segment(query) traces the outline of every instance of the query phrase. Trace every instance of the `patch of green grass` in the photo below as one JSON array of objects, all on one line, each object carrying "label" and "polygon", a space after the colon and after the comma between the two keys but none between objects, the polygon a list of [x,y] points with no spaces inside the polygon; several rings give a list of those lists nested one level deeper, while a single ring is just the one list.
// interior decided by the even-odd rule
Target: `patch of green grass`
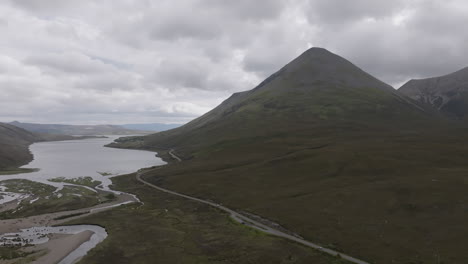
[{"label": "patch of green grass", "polygon": [[112,178],[116,189],[136,194],[143,201],[145,205],[133,204],[119,207],[115,209],[72,221],[66,224],[97,224],[105,227],[109,234],[107,238],[78,263],[156,263],[185,263],[189,264],[198,263],[304,263],[327,264],[336,263],[336,259],[311,249],[286,240],[267,235],[230,221],[228,215],[212,207],[163,193],[143,185],[136,181],[133,175]]},{"label": "patch of green grass", "polygon": [[21,179],[13,179],[11,180],[5,180],[0,182],[0,186],[1,185],[6,187],[6,191],[10,192],[19,193],[27,193],[33,195],[42,196],[46,196],[52,193],[56,190],[56,187],[49,185],[37,182]]},{"label": "patch of green grass", "polygon": [[116,197],[114,193],[109,193],[104,196],[104,197],[109,200],[114,200]]},{"label": "patch of green grass", "polygon": [[54,218],[54,220],[61,220],[69,218],[78,216],[82,215],[87,214],[90,212],[88,211],[84,211],[86,212],[77,213],[66,215],[65,215],[58,217]]},{"label": "patch of green grass", "polygon": [[112,200],[113,198],[105,196],[109,193],[99,192],[95,192],[83,187],[71,186],[65,186],[61,191],[56,191],[55,187],[49,185],[26,180],[7,180],[0,182],[2,185],[7,187],[6,191],[10,192],[30,194],[30,197],[22,201],[17,208],[6,211],[0,213],[0,219],[9,219],[37,215],[47,213],[79,209],[88,207]]},{"label": "patch of green grass", "polygon": [[35,252],[27,252],[23,251],[21,247],[0,247],[0,260],[11,260],[23,258],[23,259],[28,256],[37,253]]},{"label": "patch of green grass", "polygon": [[35,172],[39,171],[39,169],[31,168],[12,168],[8,169],[0,170],[0,175],[8,175],[19,174]]},{"label": "patch of green grass", "polygon": [[109,176],[114,175],[112,173],[104,172],[98,172],[100,175],[105,176]]},{"label": "patch of green grass", "polygon": [[54,182],[60,182],[86,186],[93,188],[103,183],[100,181],[95,180],[91,177],[87,176],[88,177],[81,177],[70,179],[68,179],[64,177],[59,177],[51,179],[49,179],[49,181]]},{"label": "patch of green grass", "polygon": [[389,259],[393,259],[398,263],[431,263],[434,252],[438,252],[445,263],[464,263],[468,256],[462,245],[468,244],[466,224],[468,199],[466,195],[468,167],[467,158],[468,146],[459,143],[467,139],[463,130],[400,132],[349,131],[345,136],[331,130],[327,133],[311,129],[307,131],[275,136],[257,137],[253,140],[236,139],[209,146],[195,153],[196,158],[165,166],[147,175],[146,179],[169,189],[221,203],[228,207],[251,212],[267,218],[308,239],[325,245],[330,244],[350,255],[377,263],[385,263]]}]

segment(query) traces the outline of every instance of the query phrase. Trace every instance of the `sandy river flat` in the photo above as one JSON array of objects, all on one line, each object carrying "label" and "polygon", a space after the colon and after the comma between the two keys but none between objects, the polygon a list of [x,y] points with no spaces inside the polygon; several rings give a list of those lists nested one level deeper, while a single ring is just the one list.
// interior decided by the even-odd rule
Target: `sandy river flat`
[{"label": "sandy river flat", "polygon": [[36,246],[31,249],[34,250],[46,250],[48,253],[34,261],[35,264],[46,264],[59,263],[63,259],[69,254],[76,249],[82,244],[89,240],[94,233],[90,231],[86,231],[73,235],[53,235],[47,243]]}]

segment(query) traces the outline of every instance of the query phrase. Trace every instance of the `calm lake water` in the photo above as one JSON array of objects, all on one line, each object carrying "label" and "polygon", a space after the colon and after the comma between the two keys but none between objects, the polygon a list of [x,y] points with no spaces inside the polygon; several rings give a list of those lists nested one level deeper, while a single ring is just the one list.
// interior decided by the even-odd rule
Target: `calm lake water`
[{"label": "calm lake water", "polygon": [[165,164],[166,163],[156,156],[155,152],[136,150],[116,149],[103,146],[114,141],[119,136],[111,136],[108,138],[102,138],[79,140],[35,143],[29,147],[34,156],[34,160],[22,168],[36,168],[41,169],[37,172],[13,175],[0,176],[0,180],[13,179],[27,179],[50,184],[59,187],[63,184],[52,183],[46,180],[51,178],[64,177],[70,179],[80,177],[89,176],[103,183],[104,190],[111,182],[108,176],[103,176],[99,173],[110,173],[112,176],[134,172],[141,168]]}]

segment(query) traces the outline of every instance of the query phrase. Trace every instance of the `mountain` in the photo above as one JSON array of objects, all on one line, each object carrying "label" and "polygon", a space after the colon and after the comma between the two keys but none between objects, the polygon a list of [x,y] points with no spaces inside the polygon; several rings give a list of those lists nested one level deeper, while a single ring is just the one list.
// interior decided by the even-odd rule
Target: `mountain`
[{"label": "mountain", "polygon": [[149,123],[147,124],[128,124],[120,125],[123,127],[128,129],[144,131],[150,131],[157,132],[169,130],[182,126],[179,124],[174,124],[154,123]]},{"label": "mountain", "polygon": [[171,163],[146,175],[146,180],[169,189],[221,203],[238,211],[261,216],[303,237],[373,263],[433,263],[435,257],[442,263],[465,263],[468,254],[462,246],[468,244],[468,231],[466,227],[468,197],[466,193],[468,166],[466,161],[467,145],[459,143],[468,140],[468,133],[462,124],[445,118],[429,107],[411,99],[363,71],[348,61],[324,49],[312,48],[278,71],[252,90],[235,94],[208,113],[179,128],[142,137],[121,138],[111,146],[155,150],[164,158],[170,161],[169,149],[184,161]]},{"label": "mountain", "polygon": [[[252,137],[256,134],[300,133],[305,135],[310,132],[305,128],[316,129],[333,128],[337,126],[344,126],[350,129],[376,128],[385,129],[393,129],[395,124],[387,121],[413,126],[414,120],[427,119],[434,114],[386,84],[366,73],[348,61],[322,48],[312,48],[268,78],[253,90],[234,94],[220,105],[208,113],[179,128],[141,138],[134,138],[126,141],[127,145],[140,146],[144,148],[157,148],[161,149],[177,147],[180,154],[193,155],[202,147],[212,146],[243,137]],[[120,140],[121,146],[124,140]]]},{"label": "mountain", "polygon": [[458,71],[444,76],[417,80],[410,80],[399,89],[400,92],[415,100],[433,107],[450,117],[458,119],[465,119],[468,113],[468,67]]},{"label": "mountain", "polygon": [[52,134],[69,135],[81,135],[85,136],[90,135],[128,135],[143,134],[147,134],[150,132],[144,131],[134,130],[125,128],[121,126],[113,125],[73,125],[51,124],[42,124],[26,123],[22,123],[15,121],[9,124],[22,128],[31,132],[40,133]]}]

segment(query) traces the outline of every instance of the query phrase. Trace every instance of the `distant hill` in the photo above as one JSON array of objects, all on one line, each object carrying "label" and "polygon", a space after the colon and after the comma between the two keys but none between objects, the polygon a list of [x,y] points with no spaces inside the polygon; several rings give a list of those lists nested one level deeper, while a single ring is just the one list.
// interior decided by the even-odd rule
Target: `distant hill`
[{"label": "distant hill", "polygon": [[29,163],[33,157],[29,150],[29,145],[36,142],[68,140],[74,140],[88,138],[88,136],[79,137],[67,135],[62,135],[31,132],[19,127],[10,124],[0,123],[0,171],[7,169],[12,169]]},{"label": "distant hill", "polygon": [[399,90],[402,93],[415,100],[433,107],[450,117],[458,119],[466,119],[468,116],[468,67],[458,71],[444,76],[417,80],[411,80],[402,86]]},{"label": "distant hill", "polygon": [[181,126],[181,124],[174,124],[154,123],[149,123],[147,124],[128,124],[120,125],[123,127],[128,129],[146,131],[152,131],[159,132],[173,129]]},{"label": "distant hill", "polygon": [[[14,121],[8,124],[4,123],[0,123],[0,171],[7,169],[9,170],[26,164],[31,161],[33,157],[29,150],[29,145],[35,142],[66,140],[72,140],[93,137],[96,135],[125,135],[146,134],[149,132],[128,129],[118,126],[105,125],[91,126],[57,125],[22,123]],[[80,136],[73,136],[75,135],[82,135]]]},{"label": "distant hill", "polygon": [[0,123],[0,170],[6,168],[14,167],[22,165],[32,160],[32,155],[28,149],[29,144],[42,139],[34,134],[30,132],[20,128],[4,123]]},{"label": "distant hill", "polygon": [[124,128],[125,127],[114,125],[74,125],[52,124],[42,124],[26,123],[22,123],[15,121],[8,124],[10,124],[22,128],[31,132],[40,133],[52,134],[69,135],[81,135],[85,136],[92,135],[127,135],[144,134],[148,134],[148,131],[143,131]]},{"label": "distant hill", "polygon": [[468,145],[459,143],[468,141],[467,127],[445,118],[431,107],[410,98],[361,70],[350,62],[324,49],[314,48],[307,51],[250,91],[235,94],[208,113],[179,128],[142,137],[122,138],[113,146],[156,150],[169,161],[167,150],[172,149],[184,162],[170,164],[153,171],[146,179],[169,189],[215,201],[240,211],[260,215],[304,237],[373,263],[432,263],[436,253],[442,263],[464,263],[468,257],[463,245],[468,244],[466,178],[468,167],[466,156]]}]

